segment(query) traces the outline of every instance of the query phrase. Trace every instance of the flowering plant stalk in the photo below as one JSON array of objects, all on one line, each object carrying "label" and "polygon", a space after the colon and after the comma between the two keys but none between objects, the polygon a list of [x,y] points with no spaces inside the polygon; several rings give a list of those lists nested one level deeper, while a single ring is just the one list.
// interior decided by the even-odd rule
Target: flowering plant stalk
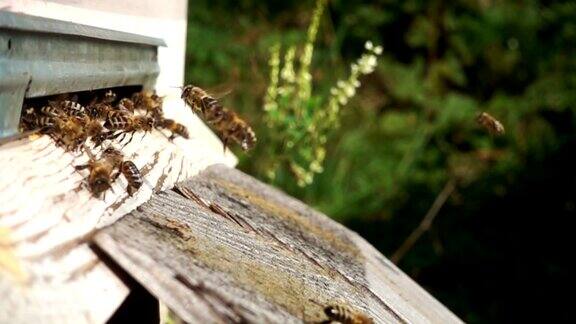
[{"label": "flowering plant stalk", "polygon": [[282,137],[273,139],[274,152],[277,158],[269,167],[266,173],[269,178],[274,179],[279,169],[285,166],[295,178],[299,186],[306,186],[313,182],[314,174],[322,172],[326,151],[325,146],[329,133],[340,126],[340,111],[355,95],[360,85],[359,77],[373,72],[377,64],[377,58],[382,52],[382,46],[375,46],[370,42],[365,43],[365,53],[355,62],[351,64],[348,78],[338,81],[331,89],[329,94],[316,94],[313,90],[311,67],[316,37],[322,14],[326,5],[326,0],[318,0],[301,54],[294,45],[288,48],[282,58],[281,48],[279,44],[272,47],[269,61],[270,71],[270,79],[264,102],[265,119],[266,125]]}]

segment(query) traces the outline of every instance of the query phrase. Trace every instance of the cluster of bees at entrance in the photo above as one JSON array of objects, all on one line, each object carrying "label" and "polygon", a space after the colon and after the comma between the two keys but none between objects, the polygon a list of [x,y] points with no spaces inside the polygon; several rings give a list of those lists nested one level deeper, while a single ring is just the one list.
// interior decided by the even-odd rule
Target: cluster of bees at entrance
[{"label": "cluster of bees at entrance", "polygon": [[[88,187],[94,196],[98,197],[112,187],[113,182],[122,174],[128,182],[126,190],[131,197],[143,185],[143,178],[137,166],[131,160],[126,160],[121,150],[112,145],[113,140],[128,145],[137,132],[142,132],[143,136],[155,129],[171,135],[167,138],[171,141],[179,136],[188,139],[190,136],[187,128],[173,119],[165,118],[162,106],[164,100],[153,91],[143,91],[135,93],[128,97],[120,98],[112,90],[94,97],[85,105],[79,103],[76,95],[62,95],[48,101],[47,104],[34,107],[24,107],[24,113],[22,117],[22,129],[48,135],[67,151],[80,151],[88,153],[89,159],[88,164],[76,166],[77,170],[88,169],[90,173],[87,179]],[[250,126],[234,112],[224,107],[215,99],[199,87],[188,85],[182,88],[181,98],[217,132],[224,144],[224,149],[229,142],[237,142],[244,151],[250,150],[256,144],[256,137]],[[98,156],[91,151],[90,146],[104,148]]]}]

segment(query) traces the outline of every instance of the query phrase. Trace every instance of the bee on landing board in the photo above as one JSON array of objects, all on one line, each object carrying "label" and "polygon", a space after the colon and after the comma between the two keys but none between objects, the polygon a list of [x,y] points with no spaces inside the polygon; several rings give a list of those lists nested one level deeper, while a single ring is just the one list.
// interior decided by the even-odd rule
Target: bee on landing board
[{"label": "bee on landing board", "polygon": [[64,115],[69,116],[84,117],[86,114],[86,108],[75,101],[65,100],[63,101],[49,101],[49,105],[53,107],[64,114]]},{"label": "bee on landing board", "polygon": [[72,116],[66,117],[55,117],[55,125],[51,133],[54,139],[68,150],[74,151],[81,147],[87,138],[87,136],[82,119]]},{"label": "bee on landing board", "polygon": [[162,109],[163,97],[158,96],[155,91],[143,91],[133,94],[132,99],[135,109],[141,110],[145,111],[147,115],[152,115],[163,114]]},{"label": "bee on landing board", "polygon": [[134,102],[130,99],[126,98],[122,98],[118,103],[117,108],[120,110],[124,110],[132,112],[134,112],[135,107]]},{"label": "bee on landing board", "polygon": [[54,127],[56,122],[55,116],[47,116],[43,114],[37,114],[34,110],[34,108],[27,108],[24,113],[22,117],[22,122],[24,130],[43,129],[50,129]]},{"label": "bee on landing board", "polygon": [[126,189],[131,197],[142,185],[144,180],[140,172],[136,166],[132,161],[125,161],[122,152],[112,147],[110,147],[103,151],[100,158],[96,159],[90,151],[86,150],[90,158],[86,165],[81,165],[74,167],[78,170],[89,169],[90,173],[87,180],[89,189],[95,197],[99,197],[102,193],[111,188],[112,184],[118,177],[121,173],[126,178],[128,185]]},{"label": "bee on landing board", "polygon": [[104,151],[99,159],[97,159],[89,152],[90,159],[86,165],[75,166],[76,170],[82,170],[88,168],[90,173],[87,180],[89,189],[92,193],[94,197],[99,197],[102,193],[111,188],[111,186],[118,173],[117,168],[122,164],[122,154],[117,150],[109,148]]},{"label": "bee on landing board", "polygon": [[329,319],[329,320],[324,322],[328,323],[337,322],[345,324],[373,324],[374,322],[371,318],[364,314],[347,306],[339,305],[332,305],[324,308],[324,312]]},{"label": "bee on landing board", "polygon": [[65,115],[65,113],[59,108],[54,106],[48,105],[46,106],[44,106],[39,109],[39,112],[43,115],[51,117],[61,117]]},{"label": "bee on landing board", "polygon": [[132,161],[124,161],[121,165],[120,170],[126,179],[128,183],[126,190],[131,197],[143,184],[143,179],[141,174],[139,170],[136,166]]},{"label": "bee on landing board", "polygon": [[477,123],[487,130],[490,134],[495,135],[502,135],[505,133],[505,129],[503,125],[495,118],[489,114],[485,112],[481,112],[476,118]]}]

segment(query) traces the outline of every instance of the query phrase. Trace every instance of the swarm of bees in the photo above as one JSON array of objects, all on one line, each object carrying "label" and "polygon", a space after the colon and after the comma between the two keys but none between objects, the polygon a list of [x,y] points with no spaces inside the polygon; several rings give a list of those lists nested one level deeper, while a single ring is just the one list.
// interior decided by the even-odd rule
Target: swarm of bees
[{"label": "swarm of bees", "polygon": [[490,134],[495,135],[503,135],[505,132],[504,126],[495,118],[489,114],[485,112],[481,112],[476,118],[476,122],[489,132]]},{"label": "swarm of bees", "polygon": [[182,88],[181,97],[192,110],[195,113],[201,116],[218,134],[222,140],[225,148],[229,141],[233,141],[240,145],[243,150],[247,151],[251,149],[255,146],[257,140],[254,132],[250,126],[234,112],[222,106],[217,100],[202,89],[193,85],[187,85]]},{"label": "swarm of bees", "polygon": [[[137,131],[145,135],[155,129],[170,132],[169,141],[179,136],[188,139],[190,136],[187,128],[173,119],[164,118],[163,99],[153,91],[145,91],[137,92],[128,97],[119,98],[115,92],[109,90],[91,98],[82,104],[78,101],[78,96],[67,94],[54,97],[46,103],[32,107],[25,107],[22,122],[23,130],[49,135],[59,145],[68,151],[86,151],[91,159],[86,165],[78,166],[78,170],[89,169],[90,173],[87,180],[89,188],[95,197],[106,191],[121,173],[129,183],[127,190],[130,195],[134,194],[142,184],[143,180],[137,167],[133,162],[124,160],[121,151],[111,146],[112,140],[122,143],[128,138],[124,146],[131,142]],[[245,152],[255,146],[256,137],[250,126],[234,112],[224,107],[214,98],[198,87],[190,85],[182,87],[182,99],[213,128],[223,140],[225,148],[230,141],[237,142]],[[95,147],[106,147],[99,157],[94,156],[86,143],[91,143]]]},{"label": "swarm of bees", "polygon": [[123,98],[119,100],[113,91],[107,91],[103,95],[94,97],[86,106],[79,103],[76,96],[62,95],[47,101],[47,104],[36,107],[27,107],[22,118],[22,129],[27,130],[33,130],[51,136],[57,144],[63,147],[68,151],[86,151],[90,158],[88,165],[76,166],[78,170],[89,169],[90,173],[87,180],[88,186],[94,196],[99,196],[109,188],[114,181],[121,174],[128,180],[127,192],[132,195],[142,186],[143,179],[136,165],[131,161],[125,161],[121,151],[109,145],[97,159],[86,144],[90,142],[96,147],[103,146],[106,141],[118,140],[122,142],[126,136],[130,136],[129,143],[136,132],[148,133],[155,129],[171,131],[171,141],[178,135],[189,139],[189,133],[185,126],[173,120],[165,118],[162,107],[162,97],[151,91],[144,91],[133,94],[130,98]]}]

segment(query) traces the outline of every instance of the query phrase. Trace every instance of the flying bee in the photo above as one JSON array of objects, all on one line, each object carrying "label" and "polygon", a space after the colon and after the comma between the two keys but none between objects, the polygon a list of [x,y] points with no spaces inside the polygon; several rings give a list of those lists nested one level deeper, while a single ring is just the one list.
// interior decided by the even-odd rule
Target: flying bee
[{"label": "flying bee", "polygon": [[205,121],[214,127],[219,134],[224,144],[225,149],[228,141],[232,140],[240,145],[244,151],[250,150],[255,144],[257,140],[255,134],[249,125],[234,112],[225,108],[213,97],[201,88],[191,85],[187,85],[182,88],[181,97],[191,108],[196,113],[201,113]]},{"label": "flying bee", "polygon": [[373,324],[374,322],[371,318],[364,314],[347,306],[339,305],[331,305],[324,308],[324,312],[329,319],[327,322],[329,323],[334,322],[338,322],[344,324]]},{"label": "flying bee", "polygon": [[132,161],[125,161],[121,163],[120,171],[126,179],[128,183],[128,185],[126,189],[129,195],[131,196],[141,187],[143,183],[143,179],[141,174],[139,170],[136,166]]},{"label": "flying bee", "polygon": [[75,166],[76,170],[82,170],[88,168],[90,172],[88,179],[88,186],[94,197],[99,197],[102,193],[111,188],[112,183],[119,173],[115,170],[122,164],[122,153],[113,148],[109,148],[104,151],[99,159],[97,159],[89,152],[90,159],[86,165]]},{"label": "flying bee", "polygon": [[186,139],[189,139],[189,133],[186,127],[183,125],[171,119],[165,119],[163,118],[159,121],[157,121],[157,127],[162,128],[169,130],[172,133],[168,140],[173,140],[176,136],[177,135],[181,136]]},{"label": "flying bee", "polygon": [[223,108],[221,104],[213,97],[204,90],[199,87],[191,85],[187,85],[182,88],[181,98],[191,107],[192,111],[198,114],[203,113],[201,114],[206,115],[208,111],[219,110]]},{"label": "flying bee", "polygon": [[206,120],[219,132],[225,147],[230,139],[239,144],[244,151],[247,151],[251,149],[255,146],[257,140],[256,136],[251,127],[234,112],[222,107],[221,112],[214,111],[209,113],[206,117]]},{"label": "flying bee", "polygon": [[505,129],[503,125],[495,118],[489,114],[485,112],[481,112],[476,118],[477,123],[479,124],[485,129],[492,135],[502,135],[505,133]]}]

